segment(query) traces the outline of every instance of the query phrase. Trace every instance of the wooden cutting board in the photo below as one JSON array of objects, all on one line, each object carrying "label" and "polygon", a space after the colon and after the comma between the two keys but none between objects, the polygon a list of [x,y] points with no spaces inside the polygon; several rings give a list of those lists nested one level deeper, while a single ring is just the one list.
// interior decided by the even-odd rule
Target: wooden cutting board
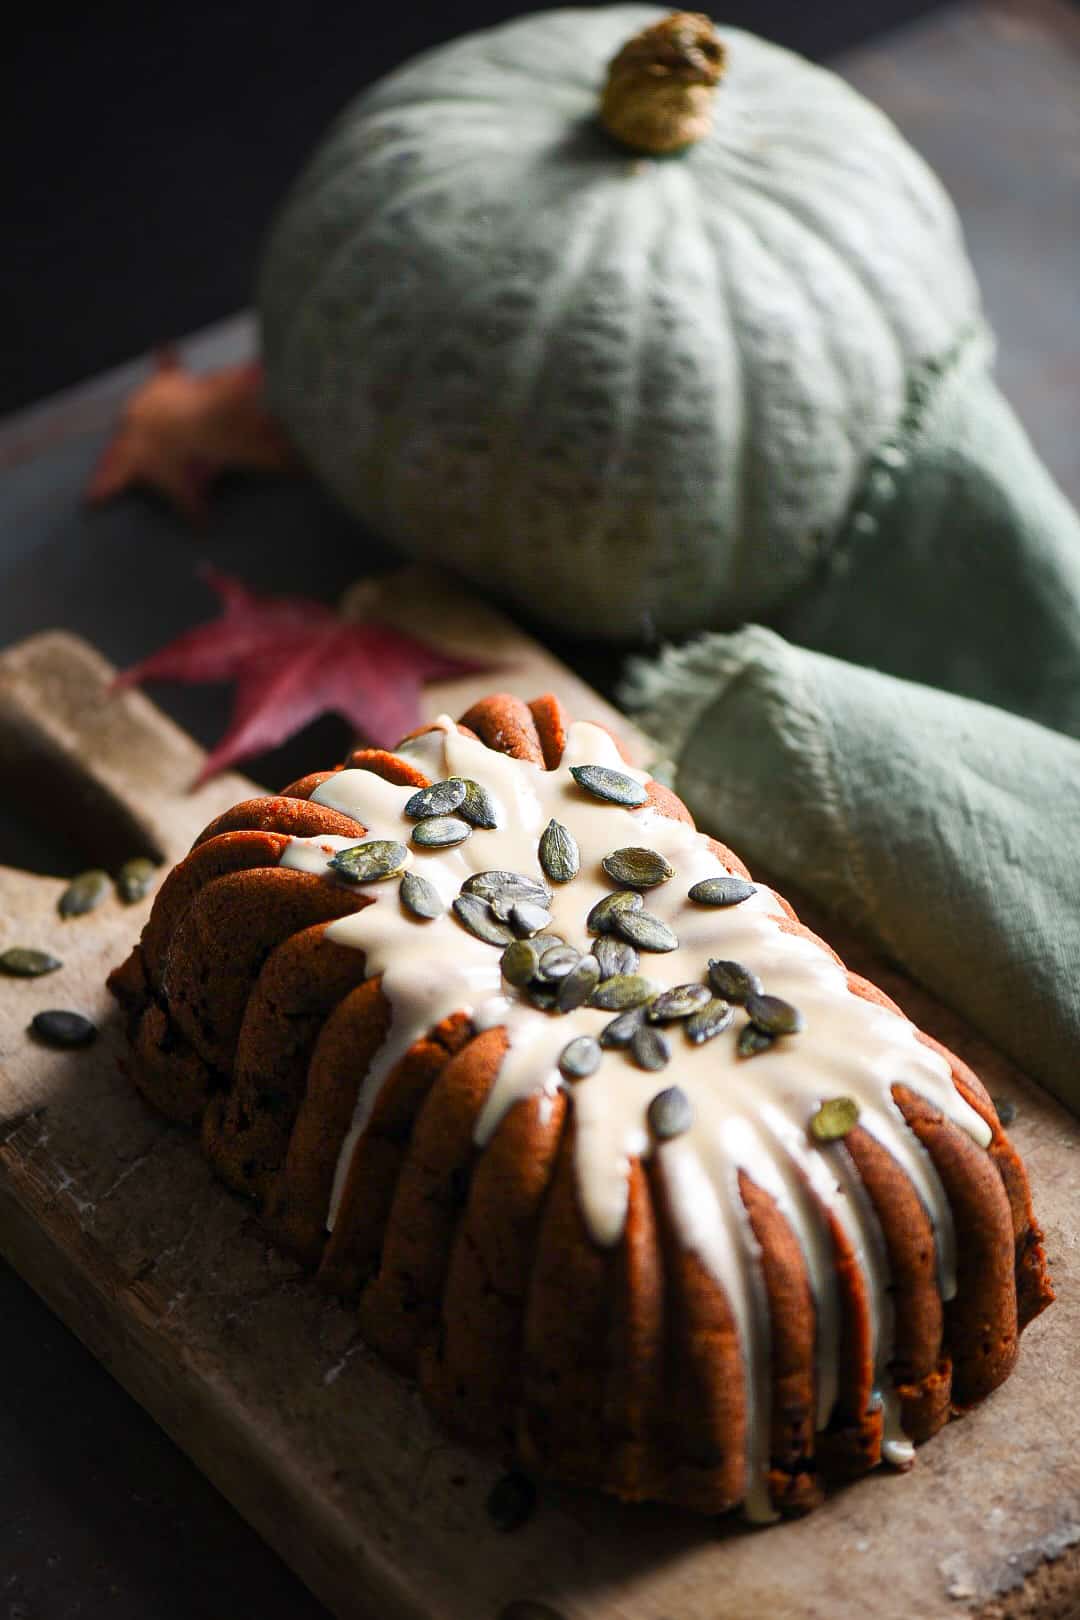
[{"label": "wooden cutting board", "polygon": [[[0,980],[0,1251],[342,1620],[753,1620],[765,1614],[808,1620],[1043,1616],[1080,1615],[1080,1417],[1075,1356],[1080,1337],[1080,1126],[954,1017],[831,925],[812,918],[846,955],[977,1067],[997,1098],[1016,1102],[1015,1138],[1028,1163],[1061,1298],[1026,1336],[1018,1372],[990,1401],[925,1447],[909,1476],[881,1472],[833,1497],[817,1515],[760,1532],[549,1487],[529,1524],[509,1536],[492,1528],[483,1505],[500,1465],[453,1443],[428,1419],[412,1387],[386,1370],[358,1341],[350,1311],[318,1294],[293,1263],[263,1241],[246,1205],[212,1181],[190,1132],[158,1119],[136,1096],[121,1071],[122,1035],[102,983],[141,930],[150,900],[128,907],[112,897],[90,915],[61,922],[56,911],[61,881],[0,868],[0,949],[17,942],[48,948],[64,959],[63,969],[41,980]],[[175,861],[209,818],[253,789],[231,773],[189,793],[202,753],[140,694],[108,695],[112,669],[91,647],[61,632],[46,632],[0,655],[0,777],[36,820],[53,818],[86,846],[87,863],[114,865],[136,852]],[[576,714],[626,725],[576,677],[499,617],[432,576],[415,573],[357,592],[356,611],[408,601],[432,638],[466,653],[482,645],[503,671],[427,689],[425,710],[457,712],[493,684],[529,695],[553,687]],[[88,1051],[60,1054],[35,1043],[25,1031],[43,1007],[74,1007],[97,1020],[101,1036]]]}]

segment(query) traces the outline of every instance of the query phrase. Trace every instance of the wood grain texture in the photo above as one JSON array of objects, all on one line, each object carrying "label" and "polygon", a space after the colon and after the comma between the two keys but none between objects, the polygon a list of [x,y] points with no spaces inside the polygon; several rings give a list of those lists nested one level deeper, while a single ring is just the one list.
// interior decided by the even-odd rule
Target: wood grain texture
[{"label": "wood grain texture", "polygon": [[[725,1620],[780,1614],[793,1620],[956,1616],[993,1604],[993,1619],[1026,1613],[1023,1577],[1053,1557],[1053,1589],[1080,1593],[1070,1545],[1080,1542],[1080,1417],[1075,1398],[1080,1218],[1073,1192],[1080,1128],[946,1011],[827,924],[827,935],[925,1024],[974,1064],[995,1094],[1017,1101],[1016,1139],[1028,1162],[1061,1298],[1025,1337],[1019,1369],[999,1393],[920,1452],[917,1468],[904,1478],[882,1472],[835,1496],[819,1514],[760,1533],[546,1488],[535,1518],[512,1536],[494,1531],[483,1508],[499,1462],[452,1444],[425,1414],[414,1388],[382,1367],[358,1340],[352,1314],[324,1297],[261,1236],[246,1205],[212,1180],[191,1134],[152,1115],[123,1077],[123,1035],[102,984],[137,934],[150,902],[127,908],[112,898],[87,917],[60,923],[55,911],[59,881],[0,870],[0,949],[17,941],[58,949],[64,969],[39,981],[0,980],[0,1250],[342,1620],[499,1620],[517,1600],[543,1601],[568,1620],[715,1620],[721,1592]],[[51,633],[0,656],[0,763],[6,780],[28,782],[27,767],[47,757],[75,815],[88,802],[119,853],[132,835],[174,860],[213,813],[252,790],[240,776],[224,777],[189,795],[200,752],[139,694],[108,697],[109,666],[81,642]],[[575,711],[612,720],[604,703],[486,608],[467,618],[453,590],[434,578],[411,575],[406,588],[454,647],[482,634],[509,664],[505,681],[482,676],[425,694],[429,710],[456,709],[495,684],[531,693],[553,685]],[[32,1043],[25,1026],[44,1006],[75,1006],[100,1022],[100,1039],[87,1052],[57,1053]],[[387,604],[404,596],[400,580],[383,586]],[[375,608],[367,586],[353,608]]]}]

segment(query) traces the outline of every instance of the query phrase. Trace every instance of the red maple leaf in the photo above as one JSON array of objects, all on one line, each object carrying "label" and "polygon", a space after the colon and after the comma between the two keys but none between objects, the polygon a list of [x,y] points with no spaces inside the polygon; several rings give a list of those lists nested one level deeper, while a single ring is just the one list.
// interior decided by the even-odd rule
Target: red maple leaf
[{"label": "red maple leaf", "polygon": [[336,712],[376,746],[391,748],[421,722],[419,695],[425,682],[478,672],[490,667],[441,650],[382,622],[346,620],[324,603],[298,596],[260,596],[241,581],[209,568],[203,575],[222,601],[223,611],[220,618],[197,626],[116,677],[117,687],[129,687],[145,680],[163,679],[192,684],[232,679],[237,685],[232,717],[226,733],[208,757],[195,786],[222,769],[287,740],[311,720],[326,712]]},{"label": "red maple leaf", "polygon": [[208,492],[218,475],[231,468],[289,472],[299,466],[298,456],[262,402],[263,367],[255,362],[196,375],[184,367],[172,348],[158,351],[155,372],[130,395],[124,405],[119,422],[86,487],[85,500],[97,505],[136,485],[156,489],[193,521],[206,516]]}]

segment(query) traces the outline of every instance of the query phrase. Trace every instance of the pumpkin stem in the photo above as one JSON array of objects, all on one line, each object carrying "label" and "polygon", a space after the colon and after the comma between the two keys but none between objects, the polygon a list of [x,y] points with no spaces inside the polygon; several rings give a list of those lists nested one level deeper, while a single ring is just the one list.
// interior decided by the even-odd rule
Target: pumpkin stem
[{"label": "pumpkin stem", "polygon": [[599,115],[604,128],[621,143],[637,151],[652,154],[669,153],[691,145],[707,134],[712,126],[712,98],[725,67],[725,49],[711,20],[701,13],[675,12],[631,38],[611,61]]}]

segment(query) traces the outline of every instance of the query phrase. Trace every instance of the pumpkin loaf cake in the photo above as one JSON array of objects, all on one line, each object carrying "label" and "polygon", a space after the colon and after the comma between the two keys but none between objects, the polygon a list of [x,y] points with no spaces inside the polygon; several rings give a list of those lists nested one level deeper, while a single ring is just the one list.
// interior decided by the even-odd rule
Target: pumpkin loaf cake
[{"label": "pumpkin loaf cake", "polygon": [[407,738],[395,752],[361,749],[343,766],[241,804],[212,824],[161,887],[140,943],[109,983],[129,1015],[134,1083],[159,1110],[199,1128],[205,1153],[225,1183],[253,1199],[270,1234],[355,1305],[364,1338],[419,1383],[429,1403],[455,1432],[500,1447],[540,1474],[715,1514],[739,1506],[755,1521],[815,1506],[827,1481],[913,1460],[913,1448],[1008,1376],[1021,1329],[1053,1298],[1024,1170],[979,1079],[816,938],[731,852],[698,832],[676,796],[627,763],[607,731],[567,720],[556,700],[495,696]]}]

